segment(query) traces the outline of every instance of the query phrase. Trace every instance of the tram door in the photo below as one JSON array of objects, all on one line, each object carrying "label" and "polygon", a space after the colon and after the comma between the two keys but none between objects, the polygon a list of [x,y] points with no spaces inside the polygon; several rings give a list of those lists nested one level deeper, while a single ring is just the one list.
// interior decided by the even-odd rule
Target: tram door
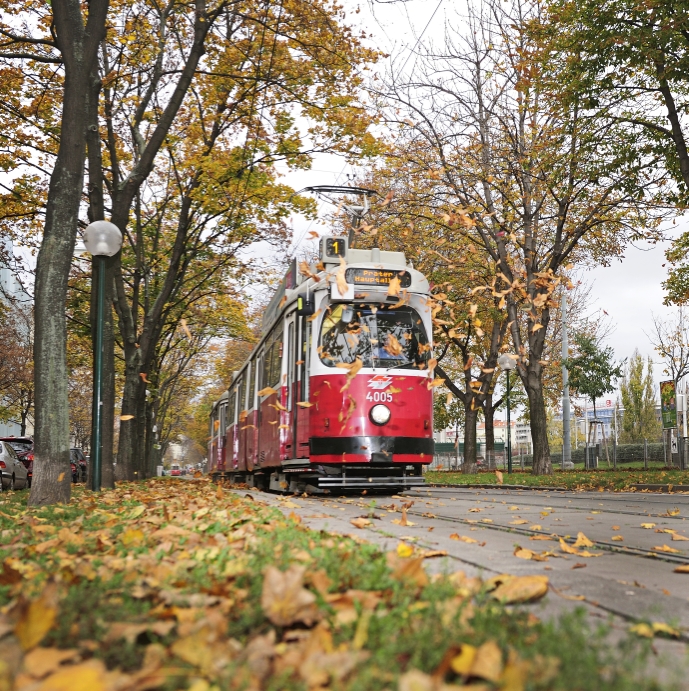
[{"label": "tram door", "polygon": [[296,358],[294,363],[295,369],[295,397],[293,427],[296,441],[295,458],[309,458],[309,423],[310,413],[308,407],[297,406],[295,402],[308,402],[310,393],[309,388],[311,330],[311,322],[307,317],[301,316],[296,319],[296,327],[295,332],[296,346],[295,350]]},{"label": "tram door", "polygon": [[296,372],[296,317],[293,312],[285,321],[285,338],[283,352],[284,365],[283,372],[285,399],[283,403],[285,410],[282,416],[284,425],[281,431],[281,438],[283,450],[282,455],[283,460],[288,460],[296,457],[294,448],[296,407],[295,402]]}]

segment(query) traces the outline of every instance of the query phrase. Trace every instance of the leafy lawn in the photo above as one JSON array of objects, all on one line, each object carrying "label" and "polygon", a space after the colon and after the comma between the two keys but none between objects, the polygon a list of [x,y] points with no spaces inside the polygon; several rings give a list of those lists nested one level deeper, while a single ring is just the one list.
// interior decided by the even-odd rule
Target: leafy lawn
[{"label": "leafy lawn", "polygon": [[[577,469],[563,471],[555,468],[552,476],[533,476],[530,471],[515,470],[511,475],[501,470],[502,484],[526,485],[536,487],[563,487],[574,490],[593,490],[630,491],[634,484],[689,484],[689,471],[660,468],[645,470],[635,467],[615,470],[600,469],[589,471]],[[427,483],[452,484],[500,484],[495,471],[482,471],[475,474],[463,474],[459,472],[429,472],[425,475]]]},{"label": "leafy lawn", "polygon": [[587,691],[666,689],[642,676],[651,641],[631,635],[612,647],[605,627],[591,629],[582,611],[553,622],[541,622],[525,607],[508,605],[540,598],[548,591],[546,577],[497,577],[485,582],[468,578],[449,564],[446,576],[428,578],[422,564],[428,556],[401,542],[395,553],[385,554],[359,538],[306,530],[294,514],[289,517],[250,498],[214,487],[206,481],[159,480],[124,485],[98,496],[77,488],[71,505],[27,510],[25,492],[4,494],[0,503],[0,640],[0,688],[45,691],[143,691],[147,689],[190,689],[198,691],[233,689],[295,690],[320,689],[435,691],[458,689],[517,691],[556,689]]}]

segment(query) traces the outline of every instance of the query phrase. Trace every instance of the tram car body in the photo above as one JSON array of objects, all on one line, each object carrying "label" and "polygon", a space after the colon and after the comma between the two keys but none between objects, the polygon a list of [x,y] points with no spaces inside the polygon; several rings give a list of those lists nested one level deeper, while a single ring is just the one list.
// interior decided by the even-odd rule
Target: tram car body
[{"label": "tram car body", "polygon": [[397,491],[424,485],[422,467],[432,462],[434,449],[433,432],[433,396],[428,362],[432,356],[432,321],[428,303],[429,285],[425,277],[407,262],[404,253],[347,248],[347,238],[321,237],[321,264],[311,265],[306,275],[299,273],[294,262],[263,315],[263,337],[241,369],[234,373],[228,391],[214,404],[210,420],[209,469],[211,476],[267,489],[332,493],[347,490],[374,490]]}]

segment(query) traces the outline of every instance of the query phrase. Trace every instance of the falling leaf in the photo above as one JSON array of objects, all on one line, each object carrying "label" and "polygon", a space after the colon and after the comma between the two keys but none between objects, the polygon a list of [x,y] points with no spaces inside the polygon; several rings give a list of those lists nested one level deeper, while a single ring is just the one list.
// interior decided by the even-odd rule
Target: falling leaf
[{"label": "falling leaf", "polygon": [[495,473],[498,484],[503,484],[503,473],[498,470],[496,470]]},{"label": "falling leaf", "polygon": [[274,388],[270,387],[266,387],[258,391],[257,395],[261,397],[276,394],[278,393]]},{"label": "falling leaf", "polygon": [[120,421],[126,421],[134,419],[136,417],[133,415],[121,415],[120,417]]},{"label": "falling leaf", "polygon": [[392,333],[388,334],[386,343],[383,349],[387,352],[394,357],[398,356],[403,352],[403,348],[396,337]]},{"label": "falling leaf", "polygon": [[147,378],[147,374],[143,372],[140,372],[139,375],[143,382],[146,383],[151,383]]},{"label": "falling leaf", "polygon": [[346,263],[344,259],[340,256],[340,265],[336,274],[336,279],[337,289],[340,296],[344,296],[348,293],[349,287],[345,277],[346,269]]},{"label": "falling leaf", "polygon": [[547,576],[534,575],[532,576],[514,576],[506,578],[491,594],[494,599],[503,601],[507,604],[521,603],[530,602],[541,598],[547,593],[549,580]]},{"label": "falling leaf", "polygon": [[65,474],[66,473],[62,472],[58,475],[57,482],[61,482],[64,480]]},{"label": "falling leaf", "polygon": [[682,552],[679,549],[673,548],[667,545],[664,545],[660,546],[655,546],[651,549],[658,551],[668,553],[678,553]]},{"label": "falling leaf", "polygon": [[361,517],[360,517],[349,520],[351,521],[349,522],[357,528],[362,529],[371,525],[372,521],[368,519]]},{"label": "falling leaf", "polygon": [[645,529],[651,529],[655,527],[657,525],[654,523],[641,523],[641,527]]},{"label": "falling leaf", "polygon": [[[380,204],[381,208],[387,206],[392,200],[394,195],[394,191],[390,190]],[[411,121],[408,121],[413,126],[415,124]]]},{"label": "falling leaf", "polygon": [[305,402],[296,402],[296,405],[303,408],[308,408],[313,406],[315,404],[314,403],[303,401]]},{"label": "falling leaf", "polygon": [[180,324],[187,337],[189,341],[193,340],[191,332],[188,327],[186,319],[182,318],[180,320]]},{"label": "falling leaf", "polygon": [[296,623],[302,623],[308,626],[312,625],[322,617],[315,604],[316,600],[314,594],[304,588],[303,584],[306,567],[301,565],[292,564],[287,571],[283,572],[273,566],[268,566],[265,572],[261,600],[262,609],[269,620],[276,626],[289,626]]},{"label": "falling leaf", "polygon": [[576,541],[574,543],[573,547],[593,547],[594,543],[589,540],[584,534],[583,532],[578,532]]}]

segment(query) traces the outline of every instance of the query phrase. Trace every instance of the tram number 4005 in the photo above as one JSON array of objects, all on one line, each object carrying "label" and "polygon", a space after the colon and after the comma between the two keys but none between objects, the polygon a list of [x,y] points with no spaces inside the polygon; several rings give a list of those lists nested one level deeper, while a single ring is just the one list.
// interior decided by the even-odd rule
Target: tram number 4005
[{"label": "tram number 4005", "polygon": [[379,402],[393,402],[393,394],[389,392],[379,391],[373,392],[368,392],[366,396],[366,401]]}]

